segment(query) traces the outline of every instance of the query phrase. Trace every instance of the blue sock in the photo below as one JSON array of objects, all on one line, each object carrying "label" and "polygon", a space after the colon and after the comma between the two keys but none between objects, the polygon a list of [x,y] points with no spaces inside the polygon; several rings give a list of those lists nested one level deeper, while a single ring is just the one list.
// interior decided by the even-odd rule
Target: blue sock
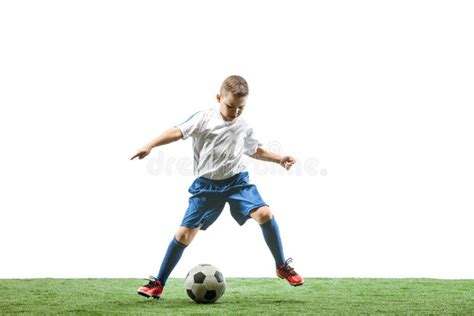
[{"label": "blue sock", "polygon": [[179,261],[187,245],[178,242],[174,236],[173,239],[169,245],[166,253],[161,265],[160,270],[156,279],[160,280],[162,285],[165,285],[168,278],[174,268]]},{"label": "blue sock", "polygon": [[266,242],[274,258],[275,262],[277,268],[285,262],[280,234],[278,225],[274,217],[269,221],[260,225]]}]

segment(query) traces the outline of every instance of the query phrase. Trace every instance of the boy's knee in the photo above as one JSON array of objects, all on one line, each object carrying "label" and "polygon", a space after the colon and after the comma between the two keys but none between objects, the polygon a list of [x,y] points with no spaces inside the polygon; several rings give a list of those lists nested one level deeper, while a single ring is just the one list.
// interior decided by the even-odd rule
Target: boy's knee
[{"label": "boy's knee", "polygon": [[200,228],[192,228],[184,227],[180,227],[178,231],[175,236],[176,240],[181,243],[187,245],[189,245],[192,241],[197,233],[199,229]]},{"label": "boy's knee", "polygon": [[272,218],[272,213],[268,206],[264,206],[259,208],[258,209],[251,213],[251,217],[253,217],[259,224],[263,224],[271,220]]}]

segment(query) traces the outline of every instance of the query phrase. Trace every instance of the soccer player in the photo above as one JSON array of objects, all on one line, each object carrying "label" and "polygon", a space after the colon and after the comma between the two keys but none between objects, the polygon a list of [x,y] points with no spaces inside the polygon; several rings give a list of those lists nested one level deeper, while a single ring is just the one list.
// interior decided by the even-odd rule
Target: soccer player
[{"label": "soccer player", "polygon": [[289,264],[292,258],[285,260],[278,224],[268,205],[261,197],[255,185],[250,183],[249,176],[243,163],[243,154],[256,159],[278,163],[288,171],[295,162],[293,156],[276,154],[264,149],[256,138],[253,130],[241,116],[245,108],[249,91],[247,81],[240,76],[233,75],[225,79],[217,96],[218,107],[198,112],[192,115],[185,121],[166,131],[139,150],[131,159],[137,158],[142,159],[148,155],[152,148],[190,137],[193,139],[194,163],[194,174],[196,178],[189,188],[191,195],[189,205],[179,228],[168,247],[157,277],[150,277],[149,283],[137,289],[138,294],[147,297],[159,298],[170,274],[180,259],[185,249],[192,241],[199,230],[206,230],[218,217],[227,202],[232,216],[241,226],[251,217],[260,225],[265,240],[275,261],[277,276],[288,281],[290,285],[297,286],[302,285],[304,280]]}]

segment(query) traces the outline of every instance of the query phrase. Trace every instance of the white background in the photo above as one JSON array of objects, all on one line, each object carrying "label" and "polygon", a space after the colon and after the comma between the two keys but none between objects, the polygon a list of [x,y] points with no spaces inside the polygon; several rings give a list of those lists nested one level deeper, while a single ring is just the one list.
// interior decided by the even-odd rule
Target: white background
[{"label": "white background", "polygon": [[[266,162],[248,161],[251,177],[279,221],[286,257],[294,257],[296,270],[306,277],[407,277],[474,278],[473,226],[474,192],[473,110],[474,102],[474,9],[471,1],[213,1],[1,1],[0,6],[0,195],[0,278],[48,277],[144,277],[157,272],[166,249],[185,212],[191,181],[191,141],[182,141],[156,149],[144,161],[129,160],[139,147],[196,111],[216,106],[215,96],[224,77],[237,73],[247,78],[251,90],[245,115],[269,148],[294,155],[299,162],[289,174]],[[210,230],[198,234],[171,276],[182,277],[196,263],[213,263],[228,276],[274,276],[273,260],[255,221],[239,228],[226,209]]]}]

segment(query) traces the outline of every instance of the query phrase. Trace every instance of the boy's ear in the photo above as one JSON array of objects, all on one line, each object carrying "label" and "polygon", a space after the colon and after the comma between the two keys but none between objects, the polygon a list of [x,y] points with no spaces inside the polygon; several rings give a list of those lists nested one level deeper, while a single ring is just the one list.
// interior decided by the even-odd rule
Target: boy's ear
[{"label": "boy's ear", "polygon": [[220,94],[218,94],[217,93],[216,98],[219,103],[221,101],[221,97]]}]

